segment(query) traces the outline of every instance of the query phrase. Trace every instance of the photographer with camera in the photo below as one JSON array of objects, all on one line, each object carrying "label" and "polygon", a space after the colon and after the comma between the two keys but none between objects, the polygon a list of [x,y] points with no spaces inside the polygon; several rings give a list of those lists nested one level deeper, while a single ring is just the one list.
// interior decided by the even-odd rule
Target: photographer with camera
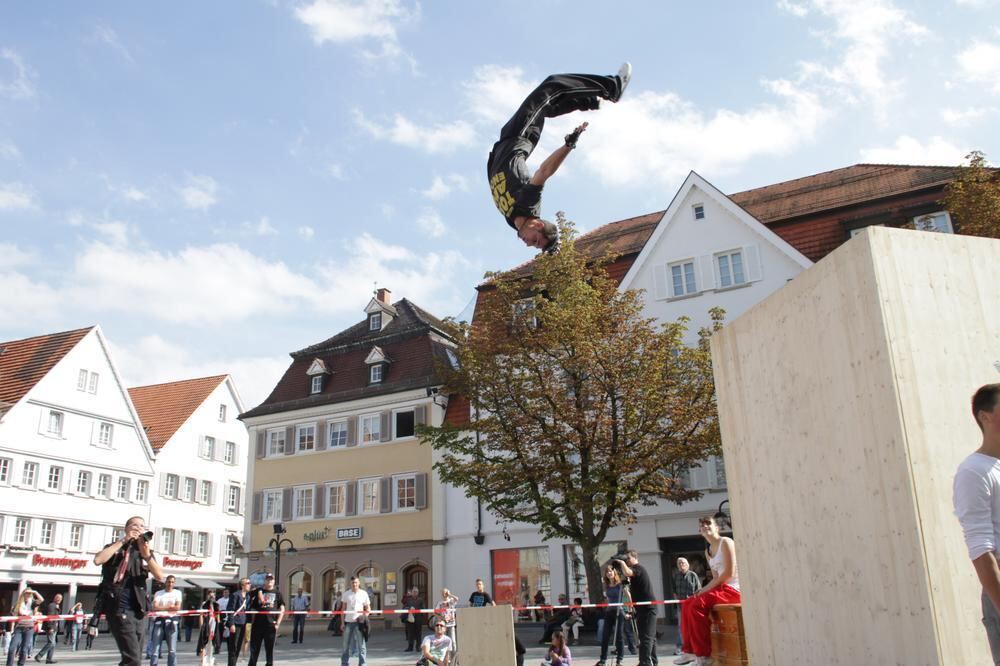
[{"label": "photographer with camera", "polygon": [[[624,555],[624,560],[615,558],[612,562],[623,576],[629,581],[632,602],[652,602],[656,601],[651,582],[648,572],[639,564],[637,551],[630,550]],[[656,648],[656,606],[650,605],[634,606],[639,644],[639,666],[653,666],[657,663]]]},{"label": "photographer with camera", "polygon": [[102,568],[102,579],[98,592],[98,608],[107,617],[110,630],[120,651],[122,666],[142,666],[142,651],[143,620],[148,608],[146,581],[150,573],[158,581],[163,582],[163,572],[149,545],[154,534],[146,528],[142,516],[133,516],[125,523],[125,534],[122,538],[107,545],[95,555],[94,563]]}]

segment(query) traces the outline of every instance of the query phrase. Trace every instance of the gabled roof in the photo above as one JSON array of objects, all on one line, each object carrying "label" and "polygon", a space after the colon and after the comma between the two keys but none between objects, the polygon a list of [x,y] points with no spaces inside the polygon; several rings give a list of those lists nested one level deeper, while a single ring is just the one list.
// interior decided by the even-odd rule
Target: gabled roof
[{"label": "gabled roof", "polygon": [[140,421],[154,450],[160,450],[219,385],[227,379],[228,374],[208,377],[170,382],[127,389],[139,415]]},{"label": "gabled roof", "polygon": [[95,327],[91,327],[32,337],[14,341],[0,342],[0,412],[6,406],[16,404],[22,398]]},{"label": "gabled roof", "polygon": [[961,167],[867,164],[858,164],[851,166],[732,194],[728,197],[762,222],[769,224],[795,217],[931,188],[940,188],[955,179]]}]

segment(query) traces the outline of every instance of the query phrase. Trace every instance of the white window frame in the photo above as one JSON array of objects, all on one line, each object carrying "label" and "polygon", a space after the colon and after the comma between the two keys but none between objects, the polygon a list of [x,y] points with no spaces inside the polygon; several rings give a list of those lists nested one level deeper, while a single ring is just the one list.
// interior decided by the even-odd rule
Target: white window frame
[{"label": "white window frame", "polygon": [[[111,474],[99,474],[96,489],[96,496],[102,497],[110,499],[111,485]],[[102,484],[104,489],[102,493]]]},{"label": "white window frame", "polygon": [[182,493],[179,497],[182,501],[193,502],[197,495],[197,480],[189,477],[185,477],[184,480]]},{"label": "white window frame", "polygon": [[[394,512],[407,512],[416,511],[416,473],[405,474],[395,475],[392,478],[392,506]],[[399,492],[399,483],[402,481],[412,481],[412,498],[413,506],[400,506],[400,502],[401,498]]]},{"label": "white window frame", "polygon": [[131,479],[123,476],[118,478],[118,482],[116,488],[116,499],[125,501],[129,501],[131,494]]},{"label": "white window frame", "polygon": [[[10,485],[11,475],[11,471],[13,466],[13,462],[11,458],[0,458],[0,484],[6,485]],[[0,537],[2,537],[1,533]]]},{"label": "white window frame", "polygon": [[113,424],[105,422],[101,422],[98,427],[98,434],[97,445],[107,448],[111,448],[113,441],[113,437],[114,429]]},{"label": "white window frame", "polygon": [[54,521],[44,520],[41,523],[38,538],[38,542],[39,546],[52,548],[54,544],[56,525]]},{"label": "white window frame", "polygon": [[181,530],[179,534],[178,552],[183,555],[187,555],[191,554],[192,540],[192,531],[188,530]]},{"label": "white window frame", "polygon": [[[698,294],[698,284],[697,271],[698,261],[694,258],[689,258],[672,262],[667,265],[668,291],[668,298],[682,298],[692,296]],[[674,272],[675,267],[680,269],[681,273],[681,293],[677,293]],[[691,276],[692,282],[688,285],[688,277],[687,266],[691,266]]]},{"label": "white window frame", "polygon": [[198,532],[195,539],[195,550],[193,554],[197,556],[204,557],[206,556],[208,545],[208,538],[209,536],[207,532]]},{"label": "white window frame", "polygon": [[[346,516],[346,508],[347,490],[348,482],[342,481],[340,482],[330,482],[326,484],[326,504],[325,508],[327,517],[341,517]],[[340,510],[335,512],[331,510],[331,501],[335,489],[340,498]]]},{"label": "white window frame", "polygon": [[[360,444],[368,444],[377,443],[381,441],[381,414],[368,414],[359,416]],[[374,422],[375,426],[375,430],[366,429],[365,425],[366,421]]]},{"label": "white window frame", "polygon": [[235,534],[227,533],[224,538],[223,542],[224,552],[223,556],[226,563],[230,563],[234,562],[236,545],[237,538]]},{"label": "white window frame", "polygon": [[[416,412],[415,408],[407,408],[394,411],[392,415],[392,429],[393,439],[398,439],[402,438],[406,439],[415,437],[416,422],[415,415],[416,417]],[[399,435],[397,427],[397,419],[399,414],[403,414],[405,413],[409,413],[413,414],[413,424],[414,432],[409,435]]]},{"label": "white window frame", "polygon": [[382,382],[383,378],[383,367],[381,363],[377,363],[370,366],[370,372],[369,383],[374,384]]},{"label": "white window frame", "polygon": [[[79,470],[77,476],[75,487],[75,493],[83,495],[89,495],[91,491],[92,477],[92,472],[85,470]],[[80,483],[85,481],[85,483]]]},{"label": "white window frame", "polygon": [[227,404],[219,404],[218,422],[225,422],[227,415]]},{"label": "white window frame", "polygon": [[703,203],[697,203],[692,205],[692,211],[693,219],[697,220],[701,220],[705,219],[705,209]]},{"label": "white window frame", "polygon": [[26,546],[30,544],[31,534],[31,519],[26,517],[18,517],[16,516],[14,520],[13,531],[11,535],[11,543],[20,546]]},{"label": "white window frame", "polygon": [[239,508],[241,489],[239,485],[227,485],[226,504],[226,511],[231,514],[239,514]]},{"label": "white window frame", "polygon": [[213,484],[211,481],[201,480],[198,492],[198,503],[206,505],[210,505],[212,501],[212,492]]},{"label": "white window frame", "polygon": [[310,394],[314,395],[322,392],[323,384],[323,375],[321,374],[311,376],[310,385]]},{"label": "white window frame", "polygon": [[[717,288],[719,290],[734,288],[749,284],[747,272],[746,259],[742,249],[734,249],[714,254],[713,259]],[[740,269],[742,276],[741,280],[736,280],[736,273],[733,260],[734,257],[739,257]],[[723,271],[723,259],[727,265],[726,270],[728,277]],[[729,285],[724,283],[727,278],[729,281]]]},{"label": "white window frame", "polygon": [[70,529],[68,535],[68,549],[78,551],[82,550],[83,542],[84,524],[74,523],[70,525]]},{"label": "white window frame", "polygon": [[[60,491],[62,487],[64,468],[60,466],[50,465],[46,485],[46,490]],[[55,485],[53,485],[53,473],[55,473]]]},{"label": "white window frame", "polygon": [[49,410],[46,431],[47,434],[58,437],[62,437],[64,426],[64,422],[65,418],[64,413],[56,410]]},{"label": "white window frame", "polygon": [[98,389],[99,381],[99,374],[95,372],[90,372],[88,382],[87,392],[96,395]]},{"label": "white window frame", "polygon": [[224,463],[231,465],[236,465],[236,443],[231,441],[226,441],[224,445]]},{"label": "white window frame", "polygon": [[[293,520],[312,520],[314,516],[315,506],[315,488],[312,484],[305,486],[297,486],[293,488]],[[303,498],[307,494],[308,500],[305,504],[307,510],[302,510]]]},{"label": "white window frame", "polygon": [[85,369],[80,369],[78,374],[77,391],[85,392],[87,388],[88,378],[88,371]]},{"label": "white window frame", "polygon": [[369,322],[369,331],[377,331],[381,330],[382,313],[380,312],[370,313]]},{"label": "white window frame", "polygon": [[[947,211],[936,211],[934,212],[916,216],[911,219],[912,223],[917,230],[954,234],[954,227],[950,215]],[[934,224],[932,228],[922,228],[922,223],[926,220],[939,220],[943,220],[944,224]]]},{"label": "white window frame", "polygon": [[162,551],[167,554],[173,553],[176,545],[175,534],[175,530],[172,528],[164,528],[160,530],[161,543],[160,546]]},{"label": "white window frame", "polygon": [[173,474],[167,474],[166,479],[166,487],[164,492],[165,496],[174,499],[178,499],[180,495],[180,479],[179,475]]},{"label": "white window frame", "polygon": [[135,501],[138,503],[143,503],[147,502],[149,495],[149,481],[143,479],[137,480],[136,488]]},{"label": "white window frame", "polygon": [[[347,443],[348,424],[346,420],[329,422],[328,427],[328,438],[327,449],[345,448]],[[338,443],[334,443],[334,435],[336,431]]]},{"label": "white window frame", "polygon": [[[310,424],[305,424],[297,425],[295,431],[295,449],[296,453],[312,452],[316,450],[316,426],[315,422]],[[303,435],[309,430],[311,430],[311,444],[307,449],[303,444]]]},{"label": "white window frame", "polygon": [[[284,455],[285,448],[288,444],[286,441],[286,433],[284,428],[267,431],[267,438],[266,457],[272,457]],[[280,449],[275,446],[279,441],[281,445]]]},{"label": "white window frame", "polygon": [[[358,489],[357,493],[358,509],[358,515],[378,515],[381,511],[380,491],[381,477],[358,479]],[[370,496],[372,502],[372,509],[366,509],[366,487],[372,488]]]},{"label": "white window frame", "polygon": [[199,457],[207,460],[211,460],[214,458],[215,450],[215,438],[210,436],[203,436],[199,452]]},{"label": "white window frame", "polygon": [[[25,461],[22,470],[21,487],[36,489],[37,485],[39,468],[39,463],[30,461]],[[30,479],[29,476],[29,470],[30,472]]]},{"label": "white window frame", "polygon": [[283,509],[282,505],[283,495],[282,489],[279,488],[275,489],[266,489],[262,491],[262,518],[261,523],[275,523],[282,522],[282,515]]}]

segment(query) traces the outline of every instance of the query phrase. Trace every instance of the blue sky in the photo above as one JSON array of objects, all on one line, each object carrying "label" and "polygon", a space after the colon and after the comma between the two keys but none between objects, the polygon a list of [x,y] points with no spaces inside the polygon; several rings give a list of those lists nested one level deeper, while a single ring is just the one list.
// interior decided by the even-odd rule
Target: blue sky
[{"label": "blue sky", "polygon": [[318,341],[360,319],[375,282],[441,316],[467,313],[483,272],[512,266],[532,257],[491,205],[484,162],[500,127],[531,87],[551,72],[612,73],[625,58],[634,64],[634,79],[622,103],[548,123],[535,163],[583,118],[591,126],[559,174],[546,187],[542,214],[564,210],[582,229],[665,208],[688,170],[694,169],[727,193],[862,162],[954,164],[975,147],[996,159],[1000,148],[1000,8],[998,0],[783,0],[751,2],[603,2],[548,0],[497,3],[391,0],[253,0],[200,2],[2,3],[0,19],[0,340],[101,323],[130,385],[231,371],[248,407],[261,401],[287,364],[287,352]]}]

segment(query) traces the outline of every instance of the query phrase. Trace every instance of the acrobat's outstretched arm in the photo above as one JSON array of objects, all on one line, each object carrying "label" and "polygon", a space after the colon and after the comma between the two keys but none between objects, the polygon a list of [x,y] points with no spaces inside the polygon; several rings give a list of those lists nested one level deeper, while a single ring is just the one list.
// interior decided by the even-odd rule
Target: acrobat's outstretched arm
[{"label": "acrobat's outstretched arm", "polygon": [[530,184],[538,186],[542,186],[558,169],[572,150],[576,145],[576,140],[582,132],[586,130],[588,123],[584,122],[574,130],[574,132],[566,137],[566,143],[555,150],[545,159],[530,179]]}]

